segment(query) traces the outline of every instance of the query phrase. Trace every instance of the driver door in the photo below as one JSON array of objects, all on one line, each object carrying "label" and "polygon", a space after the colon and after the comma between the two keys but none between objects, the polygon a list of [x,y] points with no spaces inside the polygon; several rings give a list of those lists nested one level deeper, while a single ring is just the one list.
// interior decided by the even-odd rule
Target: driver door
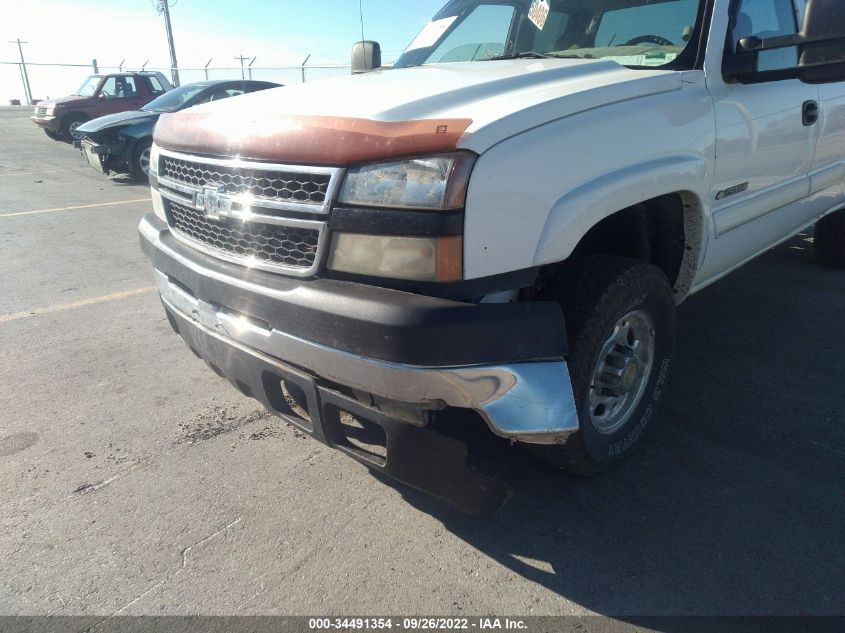
[{"label": "driver door", "polygon": [[[720,74],[708,74],[708,87],[714,98],[716,115],[716,159],[711,202],[716,239],[710,245],[702,276],[705,281],[727,271],[798,231],[813,218],[814,211],[809,201],[810,178],[819,130],[818,117],[808,116],[819,101],[819,87],[780,76],[775,71],[793,68],[799,63],[797,48],[760,52],[757,71],[766,71],[758,78],[744,83],[727,81]],[[798,33],[798,9],[793,0],[735,0],[732,4],[726,56],[731,56],[739,39],[750,36],[768,37]]]},{"label": "driver door", "polygon": [[113,76],[107,78],[103,83],[100,89],[101,109],[104,114],[109,114],[139,109],[144,105],[143,100],[139,94],[137,85],[133,76]]}]

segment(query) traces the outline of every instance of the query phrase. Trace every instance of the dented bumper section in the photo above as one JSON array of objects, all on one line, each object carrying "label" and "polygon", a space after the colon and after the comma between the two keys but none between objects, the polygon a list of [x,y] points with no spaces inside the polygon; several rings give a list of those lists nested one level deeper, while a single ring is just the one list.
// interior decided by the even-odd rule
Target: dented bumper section
[{"label": "dented bumper section", "polygon": [[[150,214],[140,223],[141,246],[153,263],[161,297],[171,323],[191,349],[242,390],[315,437],[382,472],[472,514],[491,514],[507,497],[504,487],[467,467],[466,447],[458,441],[400,420],[344,394],[357,391],[393,401],[435,410],[448,406],[475,410],[498,436],[542,445],[560,442],[579,428],[566,362],[563,318],[557,306],[510,313],[506,306],[475,306],[338,281],[289,279],[227,263],[194,250],[174,238],[164,222]],[[340,420],[345,412],[384,432],[386,455],[378,458],[354,445]],[[281,385],[292,383],[306,406],[301,410],[292,409]],[[468,362],[473,355],[483,361]]]}]

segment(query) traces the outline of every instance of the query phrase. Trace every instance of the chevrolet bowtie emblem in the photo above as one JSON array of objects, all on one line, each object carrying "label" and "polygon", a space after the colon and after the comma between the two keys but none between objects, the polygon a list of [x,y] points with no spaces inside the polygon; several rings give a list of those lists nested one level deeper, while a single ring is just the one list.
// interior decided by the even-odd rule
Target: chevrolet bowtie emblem
[{"label": "chevrolet bowtie emblem", "polygon": [[232,198],[226,194],[226,187],[223,185],[210,185],[205,187],[196,195],[196,206],[204,211],[206,217],[213,219],[227,216],[232,208]]}]

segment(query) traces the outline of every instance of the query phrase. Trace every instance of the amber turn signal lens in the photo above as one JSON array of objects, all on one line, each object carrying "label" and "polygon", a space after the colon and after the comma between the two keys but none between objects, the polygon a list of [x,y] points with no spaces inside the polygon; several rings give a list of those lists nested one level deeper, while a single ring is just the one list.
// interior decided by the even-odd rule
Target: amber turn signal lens
[{"label": "amber turn signal lens", "polygon": [[417,237],[387,236],[345,233],[335,233],[328,265],[331,270],[376,277],[433,282],[446,282],[459,281],[462,277],[462,236],[436,237]]}]

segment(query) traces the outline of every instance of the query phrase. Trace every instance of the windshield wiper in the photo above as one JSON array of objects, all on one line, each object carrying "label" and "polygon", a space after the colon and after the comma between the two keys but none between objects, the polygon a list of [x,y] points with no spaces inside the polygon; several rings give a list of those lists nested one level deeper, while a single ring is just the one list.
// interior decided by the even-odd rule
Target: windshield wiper
[{"label": "windshield wiper", "polygon": [[545,59],[550,58],[553,56],[543,53],[539,53],[531,51],[524,52],[513,54],[504,54],[496,55],[484,58],[485,61],[500,60],[525,59]]},{"label": "windshield wiper", "polygon": [[580,57],[576,55],[566,55],[546,53],[540,53],[532,51],[526,51],[521,53],[511,54],[506,54],[491,56],[483,59],[483,61],[502,60],[525,59],[580,59]]}]

